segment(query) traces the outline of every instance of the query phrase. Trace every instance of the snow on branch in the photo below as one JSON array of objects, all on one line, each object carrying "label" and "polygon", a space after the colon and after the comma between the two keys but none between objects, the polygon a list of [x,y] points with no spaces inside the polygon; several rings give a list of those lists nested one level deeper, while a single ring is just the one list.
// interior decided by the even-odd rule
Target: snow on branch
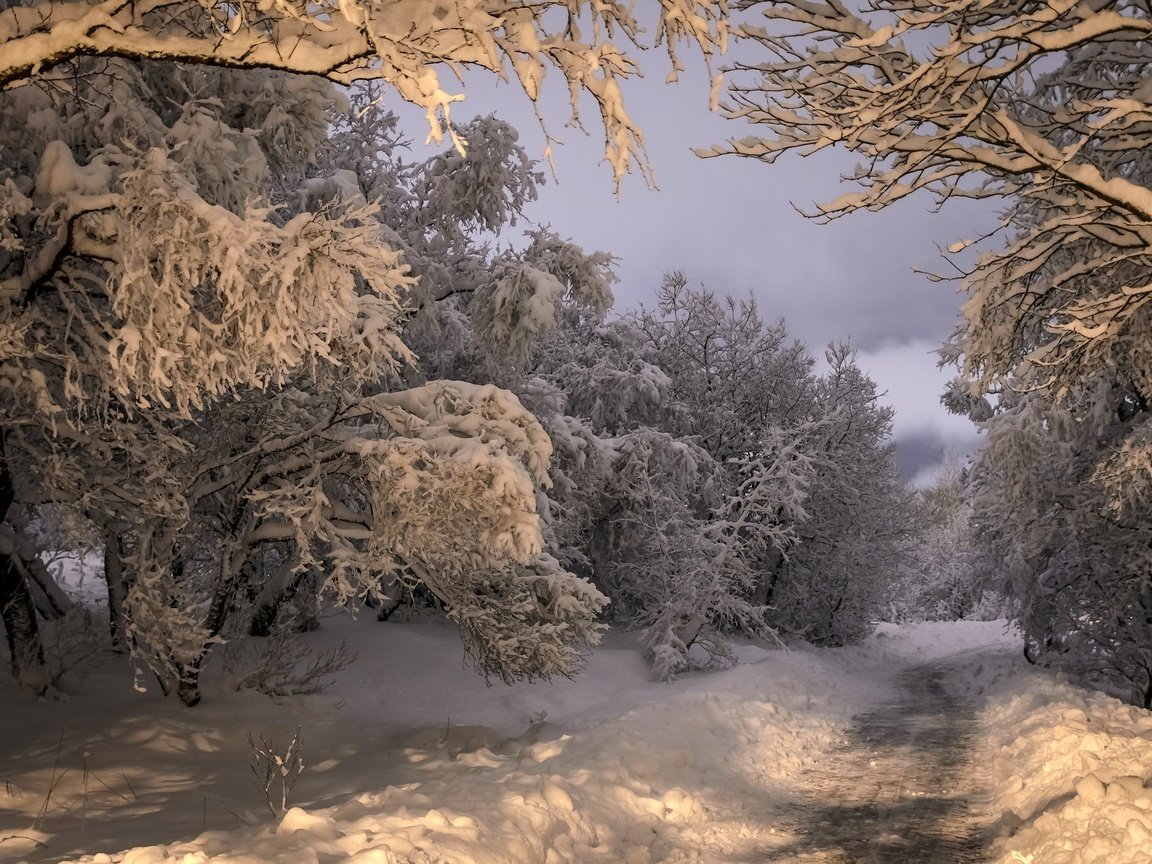
[{"label": "snow on branch", "polygon": [[[574,115],[582,92],[594,98],[605,133],[605,156],[618,182],[636,161],[644,168],[642,135],[628,115],[621,97],[619,80],[637,75],[637,62],[613,40],[618,35],[642,50],[642,26],[632,15],[630,3],[550,0],[532,4],[503,0],[434,4],[419,0],[372,3],[361,0],[239,0],[147,0],[143,3],[120,0],[39,0],[26,4],[11,4],[0,12],[0,88],[18,86],[43,76],[53,76],[62,65],[88,56],[170,60],[235,68],[268,68],[321,76],[340,84],[379,79],[391,84],[403,99],[426,110],[432,140],[449,135],[462,150],[466,143],[451,128],[450,107],[464,98],[464,93],[446,91],[441,75],[475,67],[515,79],[532,102],[539,100],[545,73],[554,69],[566,83]],[[681,67],[678,50],[685,43],[697,46],[708,62],[727,47],[727,5],[725,0],[661,0],[655,40],[666,46],[675,74]]]},{"label": "snow on branch", "polygon": [[[1006,199],[1010,206],[999,229],[981,240],[1004,237],[1004,247],[986,253],[974,266],[957,264],[970,296],[951,359],[963,357],[964,371],[977,390],[997,387],[1010,378],[1017,386],[1051,388],[1058,397],[1104,366],[1123,368],[1141,393],[1152,392],[1152,354],[1146,349],[1152,329],[1148,300],[1152,295],[1152,92],[1146,72],[1152,59],[1152,10],[1140,1],[969,4],[966,0],[874,0],[852,7],[830,0],[744,4],[762,16],[763,25],[746,24],[738,31],[752,59],[737,64],[725,111],[765,131],[710,150],[706,155],[733,154],[772,162],[787,152],[807,154],[832,146],[858,153],[862,161],[848,177],[858,188],[820,206],[811,216],[824,221],[862,210],[879,210],[921,190],[934,194],[938,207],[954,197]],[[949,251],[962,253],[972,243],[958,242]]]},{"label": "snow on branch", "polygon": [[527,232],[533,242],[522,254],[504,256],[499,262],[496,277],[480,286],[473,295],[470,311],[474,327],[483,342],[496,354],[521,363],[559,323],[563,305],[569,304],[599,320],[610,307],[613,300],[611,286],[617,279],[611,267],[615,259],[605,252],[586,253],[573,243],[562,240],[549,229]]},{"label": "snow on branch", "polygon": [[286,372],[321,359],[348,368],[367,381],[411,358],[397,334],[402,307],[399,293],[410,281],[396,253],[381,242],[369,206],[336,214],[302,212],[280,228],[268,218],[271,211],[253,207],[244,218],[200,198],[162,151],[154,150],[141,167],[124,175],[118,210],[121,259],[109,289],[113,311],[121,320],[108,345],[115,390],[139,403],[171,406],[185,412],[240,385],[282,383]]},{"label": "snow on branch", "polygon": [[[870,160],[851,177],[865,188],[820,207],[820,215],[829,218],[862,209],[877,209],[920,189],[934,189],[942,198],[954,194],[984,195],[983,175],[991,173],[997,192],[1014,191],[1039,171],[1055,172],[1097,195],[1147,216],[1152,213],[1152,192],[1121,177],[1108,177],[1076,158],[1090,130],[1065,142],[1056,133],[1102,116],[1105,108],[1123,115],[1146,112],[1147,99],[1129,101],[1106,85],[1090,103],[1076,99],[1037,112],[1020,74],[1042,75],[1045,62],[1108,37],[1105,53],[1129,52],[1152,32],[1152,22],[1145,7],[1125,0],[1104,4],[1115,10],[1086,13],[1077,2],[1046,4],[1033,13],[1018,4],[986,4],[977,9],[960,0],[931,4],[918,0],[865,3],[857,13],[837,3],[782,2],[749,4],[767,19],[768,27],[744,26],[737,33],[768,56],[764,61],[736,63],[726,113],[765,127],[769,134],[731,141],[705,155],[729,153],[772,161],[788,150],[809,153],[835,144],[846,147]],[[1072,85],[1072,75],[1055,73]]]}]

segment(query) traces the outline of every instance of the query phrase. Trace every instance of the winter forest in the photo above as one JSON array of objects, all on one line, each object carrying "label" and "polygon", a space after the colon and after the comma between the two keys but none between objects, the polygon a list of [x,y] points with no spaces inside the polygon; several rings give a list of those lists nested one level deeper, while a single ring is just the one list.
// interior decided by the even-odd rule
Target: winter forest
[{"label": "winter forest", "polygon": [[[965,699],[1006,688],[1007,707],[987,708],[983,743],[1061,699],[1077,701],[1035,735],[1048,746],[1084,717],[1108,715],[1132,748],[1124,772],[1071,763],[1044,809],[1030,777],[1000,795],[1015,819],[986,850],[866,860],[1124,862],[1152,837],[1152,793],[1143,787],[1152,749],[1152,486],[1152,124],[1152,8],[1143,0],[652,0],[450,0],[139,0],[0,0],[0,604],[10,665],[8,787],[36,719],[100,681],[123,711],[192,727],[257,697],[270,718],[315,710],[333,682],[362,676],[388,690],[453,646],[483,693],[596,693],[607,658],[637,655],[643,671],[621,666],[646,709],[688,719],[676,701],[705,693],[735,719],[754,690],[826,718],[799,729],[769,710],[756,727],[795,736],[794,748],[765,744],[761,776],[797,769],[791,758],[826,747],[868,699],[860,680],[949,641],[985,637],[1003,655]],[[618,308],[615,250],[587,248],[531,216],[557,181],[512,123],[468,96],[475,81],[502,77],[537,116],[559,104],[604,145],[592,182],[659,181],[628,100],[639,74],[708,79],[715,112],[733,122],[729,140],[699,140],[698,159],[759,161],[765,196],[790,161],[831,149],[854,157],[840,196],[794,218],[855,221],[914,197],[943,213],[962,199],[985,207],[987,230],[942,249],[929,289],[956,298],[956,327],[938,357],[954,377],[939,401],[980,428],[981,447],[946,462],[927,486],[912,486],[897,468],[892,410],[848,339],[807,346],[742,285],[704,284],[689,270],[668,269],[642,305]],[[340,846],[348,804],[326,816],[288,807],[292,781],[305,773],[299,722],[287,751],[249,732],[244,748],[280,827],[241,855],[236,838],[173,851],[131,833],[56,847],[44,825],[63,794],[28,785],[34,828],[0,797],[0,844],[31,860],[292,862],[861,860],[810,857],[807,845],[762,858],[733,858],[736,830],[702,829],[720,805],[667,803],[646,841],[591,822],[554,777],[540,806],[578,814],[523,851],[439,810],[420,836],[373,849]],[[1073,837],[1097,791],[1136,813],[1115,822],[1117,848],[1070,841],[1068,858],[1002,846],[1011,838]],[[505,743],[457,748],[443,770],[502,771]],[[84,814],[96,783],[121,788],[84,764]],[[428,667],[421,687],[448,695],[454,686]],[[419,128],[400,120],[401,103],[426,112]],[[665,747],[673,751],[699,730],[689,723]],[[201,833],[197,816],[164,843]],[[363,647],[370,638],[396,640],[390,653]],[[427,158],[411,145],[427,136],[439,151]]]}]

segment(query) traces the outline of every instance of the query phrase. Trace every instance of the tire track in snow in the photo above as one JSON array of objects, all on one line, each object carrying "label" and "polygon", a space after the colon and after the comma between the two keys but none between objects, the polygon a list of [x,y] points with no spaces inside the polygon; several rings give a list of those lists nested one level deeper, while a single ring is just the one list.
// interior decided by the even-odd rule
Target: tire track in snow
[{"label": "tire track in snow", "polygon": [[898,699],[857,717],[843,745],[833,750],[804,780],[802,800],[789,807],[781,820],[789,838],[780,846],[764,850],[748,861],[800,864],[976,864],[987,859],[987,839],[980,816],[982,778],[972,759],[972,744],[977,724],[975,706],[949,692],[948,681],[957,675],[961,664],[954,661],[913,666],[895,676]]}]

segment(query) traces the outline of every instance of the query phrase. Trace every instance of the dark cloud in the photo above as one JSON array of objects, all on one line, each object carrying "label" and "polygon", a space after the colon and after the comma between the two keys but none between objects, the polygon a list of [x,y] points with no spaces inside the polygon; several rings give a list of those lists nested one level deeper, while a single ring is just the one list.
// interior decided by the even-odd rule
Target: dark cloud
[{"label": "dark cloud", "polygon": [[940,464],[949,450],[946,442],[932,432],[925,432],[900,439],[896,454],[897,465],[903,478],[909,482],[925,476],[935,466]]}]

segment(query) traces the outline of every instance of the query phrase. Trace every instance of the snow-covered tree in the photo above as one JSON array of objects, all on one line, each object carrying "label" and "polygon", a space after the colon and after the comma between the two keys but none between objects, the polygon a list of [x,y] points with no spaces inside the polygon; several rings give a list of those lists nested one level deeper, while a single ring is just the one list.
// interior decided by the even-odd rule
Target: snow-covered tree
[{"label": "snow-covered tree", "polygon": [[30,118],[0,131],[4,186],[0,196],[4,241],[0,257],[4,303],[0,321],[5,441],[4,476],[15,488],[4,522],[9,531],[19,505],[56,502],[111,524],[141,514],[181,522],[183,506],[173,495],[170,468],[188,448],[176,427],[235,390],[284,384],[288,377],[319,362],[348,370],[361,383],[394,373],[410,356],[397,334],[408,278],[396,252],[381,244],[367,205],[343,211],[285,212],[258,200],[277,191],[268,184],[273,164],[306,163],[325,133],[325,113],[337,98],[331,88],[265,71],[233,73],[228,101],[220,99],[218,72],[159,63],[137,64],[116,60],[78,76],[66,90],[39,79],[0,94],[6,116]]},{"label": "snow-covered tree", "polygon": [[795,546],[767,573],[768,601],[775,609],[769,620],[784,629],[819,643],[842,644],[857,641],[871,631],[893,576],[906,561],[914,528],[911,497],[898,475],[891,438],[893,409],[880,404],[875,383],[856,365],[856,354],[847,344],[831,345],[826,352],[827,371],[815,380],[812,419],[806,424],[804,448],[811,465],[804,505],[806,518],[797,524]]},{"label": "snow-covered tree", "polygon": [[707,450],[720,460],[739,458],[756,449],[762,430],[774,426],[788,426],[804,421],[811,396],[811,372],[814,362],[805,345],[789,339],[783,321],[765,324],[753,299],[741,300],[703,288],[690,286],[684,273],[667,273],[657,293],[657,309],[640,313],[635,323],[647,340],[654,362],[668,374],[672,382],[671,395],[683,409],[678,431],[699,437]]},{"label": "snow-covered tree", "polygon": [[803,345],[788,339],[784,324],[765,325],[753,304],[689,285],[683,274],[669,274],[661,288],[658,307],[601,324],[573,315],[535,355],[534,372],[522,392],[557,444],[559,488],[548,493],[552,530],[564,537],[565,557],[610,597],[609,620],[643,630],[647,655],[659,677],[727,661],[726,635],[735,632],[766,634],[774,627],[818,641],[846,642],[862,636],[875,618],[884,587],[902,556],[908,530],[907,497],[898,481],[889,441],[891,411],[876,404],[875,386],[858,369],[848,347],[830,349],[827,374],[817,376],[813,359]]},{"label": "snow-covered tree", "polygon": [[1148,576],[1152,543],[1142,495],[1136,497],[1134,508],[1100,478],[1138,417],[1116,408],[1125,405],[1126,384],[1107,372],[1056,403],[1040,393],[1006,393],[995,415],[985,422],[988,438],[975,463],[972,478],[974,490],[972,520],[979,552],[978,566],[1007,598],[1028,639],[1028,656],[1035,661],[1060,665],[1093,675],[1137,704],[1152,708],[1152,584]]},{"label": "snow-covered tree", "polygon": [[[1120,369],[1139,403],[1149,391],[1152,362],[1148,299],[1152,296],[1152,174],[1149,170],[1152,106],[1146,71],[1151,56],[1152,13],[1143,1],[972,4],[966,0],[875,0],[859,4],[787,1],[741,4],[762,19],[738,29],[752,62],[737,64],[726,111],[766,130],[713,150],[772,162],[786,152],[809,153],[828,147],[844,148],[862,157],[850,178],[859,188],[819,207],[813,215],[821,220],[884,207],[924,189],[942,205],[953,197],[1001,200],[1007,209],[999,227],[982,240],[1004,238],[969,268],[957,257],[968,296],[962,327],[948,357],[959,358],[975,392],[1001,389],[1010,378],[1017,387],[1051,389],[1056,396],[1092,379],[1103,367]],[[1130,482],[1143,482],[1144,445],[1136,439],[1124,453]],[[949,249],[960,254],[970,243],[962,240]]]},{"label": "snow-covered tree", "polygon": [[825,358],[830,371],[817,376],[813,358],[802,344],[789,340],[783,322],[766,326],[754,304],[689,286],[682,274],[669,274],[660,290],[658,309],[637,316],[636,327],[646,336],[653,361],[667,372],[676,404],[670,427],[697,440],[726,474],[728,502],[711,516],[718,530],[730,539],[751,574],[749,599],[768,608],[766,620],[776,627],[818,641],[853,641],[867,632],[881,597],[881,588],[900,559],[905,542],[907,497],[901,488],[890,443],[892,410],[878,405],[875,386],[855,365],[853,352],[846,346],[831,346]]},{"label": "snow-covered tree", "polygon": [[[453,130],[457,146],[422,166],[399,166],[384,113],[367,112],[336,123],[346,99],[327,81],[379,78],[430,108],[443,93],[411,90],[412,74],[431,87],[438,59],[492,65],[474,47],[496,31],[496,56],[518,50],[515,73],[527,85],[563,44],[588,51],[556,62],[570,73],[600,49],[622,58],[597,27],[592,42],[578,43],[574,17],[557,43],[541,31],[544,10],[469,7],[466,21],[419,14],[418,4],[392,4],[387,12],[355,6],[259,9],[194,3],[125,8],[84,3],[8,4],[0,13],[4,115],[25,120],[0,129],[0,391],[5,417],[0,465],[6,627],[27,667],[39,665],[25,574],[34,556],[19,539],[25,509],[47,503],[81,514],[103,535],[122,636],[166,683],[194,702],[199,662],[260,557],[271,547],[289,574],[325,573],[316,584],[344,597],[373,590],[383,578],[418,581],[438,594],[459,622],[481,671],[512,677],[566,673],[593,634],[601,596],[562,571],[546,553],[536,498],[547,479],[548,437],[513,395],[472,383],[426,381],[410,349],[420,317],[459,323],[468,341],[519,351],[553,325],[564,297],[601,311],[609,302],[607,262],[539,230],[526,249],[491,256],[469,234],[501,228],[534,196],[539,175],[507,126],[489,118]],[[318,70],[311,63],[331,49],[331,31],[346,28],[359,15],[362,38],[381,53]],[[677,23],[674,2],[662,37],[722,35],[717,18]],[[623,122],[611,67],[579,79],[611,100],[605,122]],[[416,518],[423,501],[439,501],[440,511]],[[299,47],[272,63],[284,37]],[[383,38],[407,14],[417,25]]]},{"label": "snow-covered tree", "polygon": [[613,623],[643,630],[646,655],[658,677],[667,678],[687,669],[722,664],[730,659],[725,636],[730,631],[764,632],[763,611],[750,602],[756,574],[731,547],[744,541],[718,517],[725,503],[727,482],[723,468],[696,440],[668,430],[678,425],[682,406],[671,396],[671,378],[653,362],[656,354],[633,320],[618,319],[602,325],[569,314],[562,329],[539,353],[533,377],[526,383],[527,398],[554,439],[558,458],[553,471],[557,486],[548,493],[548,510],[555,515],[551,525],[575,571],[586,572],[612,601],[607,613]]},{"label": "snow-covered tree", "polygon": [[[849,179],[858,187],[810,214],[821,220],[884,207],[925,190],[942,206],[955,197],[999,202],[1004,215],[986,236],[955,243],[948,249],[968,297],[959,329],[943,355],[962,367],[962,378],[946,397],[949,405],[987,423],[989,442],[975,469],[974,525],[995,552],[984,562],[999,574],[1025,628],[1038,642],[1051,644],[1072,633],[1101,642],[1081,649],[1081,657],[1120,657],[1120,646],[1146,645],[1147,582],[1136,579],[1145,542],[1138,536],[1152,503],[1147,401],[1152,379],[1152,146],[1152,98],[1147,71],[1152,55],[1152,9],[1139,0],[972,4],[966,0],[873,0],[849,5],[833,0],[741,3],[757,17],[738,29],[749,62],[736,64],[726,110],[765,131],[710,150],[773,162],[783,154],[841,147],[861,157]],[[1147,693],[1147,660],[1125,660],[1138,692]]]}]

